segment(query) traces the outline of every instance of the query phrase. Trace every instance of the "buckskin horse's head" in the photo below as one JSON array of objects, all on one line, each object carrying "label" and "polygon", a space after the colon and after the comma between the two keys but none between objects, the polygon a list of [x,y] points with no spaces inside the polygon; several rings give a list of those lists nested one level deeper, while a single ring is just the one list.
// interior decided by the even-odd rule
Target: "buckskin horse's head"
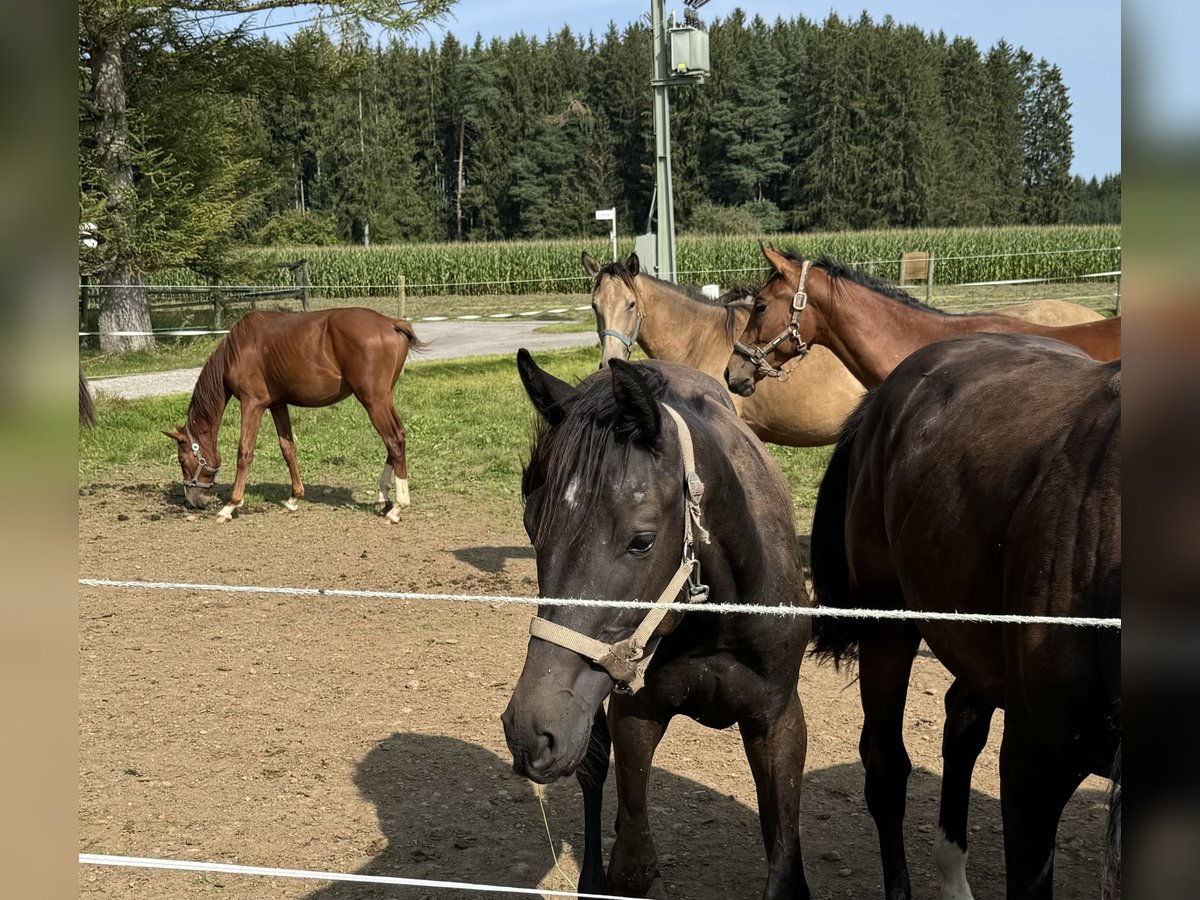
[{"label": "buckskin horse's head", "polygon": [[[536,553],[540,597],[652,601],[670,584],[680,565],[685,538],[682,460],[674,424],[659,402],[667,383],[662,375],[649,366],[615,360],[575,388],[541,370],[523,349],[517,359],[521,379],[542,420],[523,479],[524,523]],[[618,683],[610,672],[579,653],[538,637],[531,637],[524,668],[502,720],[515,772],[543,784],[575,771],[586,751],[595,712]],[[646,610],[580,606],[540,606],[538,616],[581,635],[611,644],[629,638],[647,617]],[[655,632],[661,636],[679,623],[678,615],[669,615]]]},{"label": "buckskin horse's head", "polygon": [[601,369],[613,358],[627,360],[639,333],[644,311],[636,280],[640,272],[640,263],[636,254],[631,254],[624,263],[614,262],[602,266],[584,250],[581,256],[582,267],[592,280],[592,307],[595,314],[602,352]]}]

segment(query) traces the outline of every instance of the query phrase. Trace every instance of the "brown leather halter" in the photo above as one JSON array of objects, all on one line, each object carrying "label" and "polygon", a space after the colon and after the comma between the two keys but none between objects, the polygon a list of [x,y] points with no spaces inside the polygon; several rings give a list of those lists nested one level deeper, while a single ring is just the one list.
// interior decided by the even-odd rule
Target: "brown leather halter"
[{"label": "brown leather halter", "polygon": [[734,344],[734,352],[746,357],[754,365],[762,376],[778,378],[784,375],[784,370],[773,366],[766,361],[766,356],[782,343],[790,338],[795,340],[797,345],[796,358],[802,359],[810,353],[812,348],[800,336],[799,322],[800,316],[807,304],[806,281],[812,262],[806,259],[803,264],[797,288],[792,300],[792,309],[791,318],[785,330],[760,348],[751,347],[739,340]]}]

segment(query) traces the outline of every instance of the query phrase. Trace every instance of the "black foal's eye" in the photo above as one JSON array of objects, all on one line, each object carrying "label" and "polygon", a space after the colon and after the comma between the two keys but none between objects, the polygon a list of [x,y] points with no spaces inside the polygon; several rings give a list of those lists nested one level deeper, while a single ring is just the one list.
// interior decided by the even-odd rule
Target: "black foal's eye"
[{"label": "black foal's eye", "polygon": [[653,532],[639,532],[634,535],[629,546],[628,551],[631,555],[638,556],[644,556],[653,548],[657,534]]}]

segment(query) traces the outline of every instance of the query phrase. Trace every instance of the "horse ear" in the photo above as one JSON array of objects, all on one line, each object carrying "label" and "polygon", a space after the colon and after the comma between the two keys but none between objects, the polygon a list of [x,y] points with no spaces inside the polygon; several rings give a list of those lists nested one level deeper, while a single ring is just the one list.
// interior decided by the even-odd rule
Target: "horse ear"
[{"label": "horse ear", "polygon": [[781,252],[773,248],[760,244],[762,252],[765,258],[774,271],[778,273],[783,274],[787,272],[791,265],[790,260]]},{"label": "horse ear", "polygon": [[658,401],[645,378],[636,365],[614,358],[609,361],[612,377],[613,394],[618,407],[617,434],[647,444],[656,443],[661,430],[661,415]]},{"label": "horse ear", "polygon": [[182,443],[187,440],[185,436],[182,432],[181,427],[177,426],[173,431],[161,431],[164,435],[178,443]]},{"label": "horse ear", "polygon": [[557,425],[565,418],[566,407],[576,393],[576,389],[565,382],[545,372],[539,368],[528,351],[522,348],[517,353],[517,368],[526,391],[535,408],[550,425]]},{"label": "horse ear", "polygon": [[640,260],[636,253],[631,253],[627,259],[625,266],[631,276],[636,277],[640,272]]},{"label": "horse ear", "polygon": [[600,267],[596,260],[585,251],[581,253],[581,262],[586,273],[593,279],[598,275]]}]

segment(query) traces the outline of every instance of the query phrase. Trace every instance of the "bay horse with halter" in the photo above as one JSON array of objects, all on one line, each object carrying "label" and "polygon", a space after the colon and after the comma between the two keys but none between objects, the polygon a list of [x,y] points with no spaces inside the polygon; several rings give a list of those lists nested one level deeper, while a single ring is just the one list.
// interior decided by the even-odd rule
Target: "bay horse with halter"
[{"label": "bay horse with halter", "polygon": [[[527,393],[542,419],[522,481],[525,526],[536,552],[540,596],[602,601],[657,598],[651,611],[588,604],[542,606],[531,623],[526,662],[502,720],[515,772],[543,784],[575,771],[584,790],[585,836],[580,891],[665,897],[647,814],[647,791],[653,755],[673,716],[683,713],[714,729],[738,723],[757,789],[761,826],[769,862],[764,898],[809,897],[800,851],[799,802],[808,735],[796,682],[812,626],[807,616],[707,615],[700,607],[707,599],[773,607],[807,605],[788,486],[766,449],[737,417],[727,394],[717,380],[670,361],[612,362],[574,388],[542,371],[523,350],[517,365]],[[601,856],[600,803],[609,763],[609,738],[617,760],[617,832],[606,876]]]},{"label": "bay horse with halter", "polygon": [[867,389],[880,383],[899,362],[920,347],[959,334],[989,332],[1033,334],[1054,338],[1079,347],[1095,359],[1109,361],[1121,355],[1121,317],[1061,326],[1049,326],[998,314],[954,315],[932,308],[883,280],[827,258],[807,260],[793,251],[780,251],[765,246],[761,249],[772,271],[751,302],[737,301],[751,308],[748,324],[727,363],[726,380],[733,392],[749,397],[763,378],[778,378],[786,361],[808,356],[814,346],[827,346]]},{"label": "bay horse with halter", "polygon": [[241,505],[263,415],[270,411],[291,479],[291,494],[284,507],[294,511],[305,492],[297,468],[289,406],[316,407],[330,406],[353,394],[363,405],[387,449],[386,461],[379,482],[378,504],[382,512],[393,484],[397,498],[385,518],[398,523],[401,509],[410,505],[406,456],[406,432],[394,406],[393,390],[411,350],[423,348],[410,323],[364,308],[339,308],[316,312],[252,311],[237,321],[204,364],[189,404],[185,423],[163,434],[176,441],[186,504],[202,509],[221,464],[218,435],[225,408],[231,396],[240,400],[241,425],[236,474],[228,503],[218,512],[218,521],[229,521]]},{"label": "bay horse with halter", "polygon": [[[813,583],[819,605],[830,607],[1119,618],[1121,572],[1120,361],[1098,362],[1079,349],[1038,335],[972,334],[937,342],[910,355],[866,398],[845,426],[819,491],[812,534]],[[965,872],[967,804],[973,766],[986,741],[993,709],[1006,710],[999,769],[1008,898],[1051,898],[1056,827],[1066,802],[1088,773],[1111,775],[1120,741],[1120,637],[1117,629],[1053,624],[979,624],[950,621],[820,618],[814,627],[815,653],[837,664],[857,658],[864,721],[859,749],[866,772],[866,800],[878,829],[887,900],[911,897],[902,830],[909,763],[901,730],[911,664],[922,639],[956,679],[946,702],[968,707],[968,714],[947,718],[943,747],[942,817],[934,855],[942,875],[942,900],[970,898]]]}]

